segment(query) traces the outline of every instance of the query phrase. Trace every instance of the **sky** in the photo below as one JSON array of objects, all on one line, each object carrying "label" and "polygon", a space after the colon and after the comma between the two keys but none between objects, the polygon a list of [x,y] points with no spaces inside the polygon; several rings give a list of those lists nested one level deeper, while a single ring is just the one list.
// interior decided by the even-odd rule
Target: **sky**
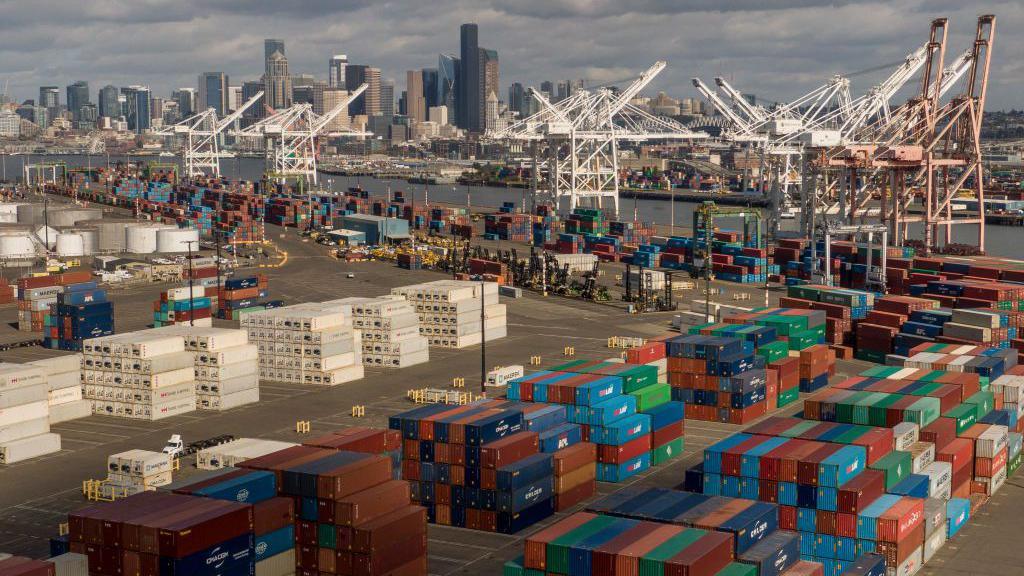
[{"label": "sky", "polygon": [[723,76],[743,92],[753,93],[762,101],[789,101],[825,83],[833,73],[849,74],[855,98],[888,73],[869,69],[895,64],[928,39],[930,20],[942,16],[950,18],[947,60],[971,46],[978,14],[996,14],[997,22],[987,109],[1024,109],[1024,4],[1019,0],[978,3],[961,0],[824,1],[813,0],[270,0],[0,0],[0,91],[5,84],[12,99],[37,98],[39,85],[58,85],[62,87],[80,78],[89,81],[93,100],[102,85],[148,84],[157,96],[167,96],[174,87],[196,87],[199,72],[226,71],[233,86],[259,77],[263,69],[263,38],[284,38],[292,74],[309,73],[326,80],[328,59],[334,54],[347,54],[350,62],[378,66],[384,78],[396,80],[396,97],[404,87],[406,70],[437,66],[438,52],[459,53],[459,24],[478,22],[480,44],[499,52],[503,100],[512,81],[536,87],[544,80],[587,79],[589,84],[622,83],[661,59],[669,64],[645,92],[663,90],[675,97],[699,97],[690,80],[696,75],[712,86],[714,76]]}]

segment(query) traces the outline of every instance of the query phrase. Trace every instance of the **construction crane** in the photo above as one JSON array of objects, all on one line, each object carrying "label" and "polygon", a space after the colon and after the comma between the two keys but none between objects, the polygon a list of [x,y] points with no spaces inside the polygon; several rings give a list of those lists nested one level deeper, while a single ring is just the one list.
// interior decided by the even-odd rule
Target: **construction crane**
[{"label": "construction crane", "polygon": [[367,136],[371,133],[348,129],[327,131],[328,126],[341,114],[347,111],[349,104],[367,90],[368,84],[363,84],[350,93],[331,110],[322,115],[316,114],[309,103],[297,104],[273,114],[236,133],[240,136],[262,138],[266,145],[268,168],[273,177],[281,181],[294,178],[316,185],[318,181],[317,172],[318,137]]},{"label": "construction crane", "polygon": [[203,175],[207,173],[212,176],[220,176],[220,159],[225,156],[220,150],[220,135],[239,118],[249,108],[262,98],[264,92],[260,91],[228,116],[219,119],[215,108],[211,107],[206,110],[155,133],[164,136],[180,136],[184,138],[183,151],[186,176],[190,178]]},{"label": "construction crane", "polygon": [[557,206],[560,199],[567,199],[570,210],[585,204],[604,208],[606,200],[611,202],[617,214],[619,207],[619,177],[618,148],[620,142],[637,142],[654,139],[690,139],[707,138],[706,134],[692,131],[674,120],[655,116],[630,103],[667,65],[659,60],[619,93],[604,87],[593,91],[581,90],[554,105],[538,91],[531,88],[531,95],[540,105],[540,111],[504,129],[489,133],[487,137],[500,140],[532,141],[532,166],[535,177],[535,201],[542,185],[539,181],[540,171],[545,162],[541,158],[540,144],[546,146],[547,179],[543,186],[550,196],[548,200]]}]

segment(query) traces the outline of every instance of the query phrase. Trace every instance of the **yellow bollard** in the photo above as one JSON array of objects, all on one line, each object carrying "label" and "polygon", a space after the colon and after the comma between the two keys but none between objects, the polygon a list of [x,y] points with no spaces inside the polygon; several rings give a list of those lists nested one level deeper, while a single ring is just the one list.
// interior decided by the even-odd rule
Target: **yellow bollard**
[{"label": "yellow bollard", "polygon": [[565,346],[563,352],[564,356],[573,356],[575,355],[575,351],[573,346]]},{"label": "yellow bollard", "polygon": [[617,337],[613,336],[608,338],[607,343],[607,347],[609,348],[613,348],[617,347]]},{"label": "yellow bollard", "polygon": [[539,366],[541,363],[541,356],[537,355],[533,356],[531,356],[530,360],[530,364]]},{"label": "yellow bollard", "polygon": [[296,434],[306,434],[310,433],[311,429],[311,421],[296,421]]},{"label": "yellow bollard", "polygon": [[453,379],[452,386],[456,388],[464,388],[465,386],[465,378],[463,377],[454,377]]},{"label": "yellow bollard", "polygon": [[365,416],[365,405],[357,405],[352,407],[351,412],[351,417],[360,417],[360,418]]}]

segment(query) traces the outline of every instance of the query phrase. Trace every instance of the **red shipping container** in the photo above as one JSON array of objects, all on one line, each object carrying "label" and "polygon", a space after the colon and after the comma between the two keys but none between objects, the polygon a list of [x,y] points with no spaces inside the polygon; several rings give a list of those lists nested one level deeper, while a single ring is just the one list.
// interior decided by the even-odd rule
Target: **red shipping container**
[{"label": "red shipping container", "polygon": [[680,553],[664,562],[664,576],[700,576],[706,574],[714,574],[726,566],[733,558],[733,538],[731,534],[713,531],[707,533]]},{"label": "red shipping container", "polygon": [[481,460],[481,467],[495,469],[504,467],[539,452],[539,438],[537,432],[523,431],[483,445],[480,450]]},{"label": "red shipping container", "polygon": [[602,463],[619,464],[641,455],[651,450],[651,435],[643,435],[622,445],[598,445],[597,460]]},{"label": "red shipping container", "polygon": [[426,509],[419,506],[409,505],[358,526],[354,527],[352,539],[352,551],[363,554],[375,554],[388,548],[388,544],[404,537],[418,535],[426,533]]},{"label": "red shipping container", "polygon": [[[597,514],[578,512],[526,538],[524,545],[524,567],[536,570],[545,571],[547,567],[546,558],[547,545],[562,536],[596,518]],[[469,512],[467,510],[467,521]]]},{"label": "red shipping container", "polygon": [[837,492],[837,511],[851,515],[857,514],[872,502],[885,493],[885,473],[879,470],[867,469],[842,485]]},{"label": "red shipping container", "polygon": [[880,515],[877,520],[877,526],[878,540],[885,542],[901,542],[918,527],[923,526],[924,508],[924,499],[904,497],[894,504],[891,508]]}]

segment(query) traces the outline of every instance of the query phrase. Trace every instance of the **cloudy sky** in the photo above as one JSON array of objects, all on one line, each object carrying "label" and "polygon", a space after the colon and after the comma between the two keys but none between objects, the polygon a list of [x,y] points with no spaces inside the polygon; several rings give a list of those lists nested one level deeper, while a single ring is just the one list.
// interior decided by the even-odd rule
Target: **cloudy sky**
[{"label": "cloudy sky", "polygon": [[1024,108],[1024,1],[976,2],[957,0],[826,1],[818,0],[129,0],[0,0],[0,87],[9,82],[9,95],[18,100],[37,97],[39,84],[64,85],[78,79],[89,80],[93,93],[103,85],[149,84],[158,96],[180,86],[195,86],[200,71],[227,71],[233,85],[262,74],[263,37],[284,38],[292,73],[311,73],[326,79],[328,57],[346,52],[351,62],[376,65],[403,90],[405,70],[436,66],[438,51],[458,53],[458,25],[470,20],[480,24],[480,44],[500,52],[502,93],[512,80],[535,86],[547,79],[585,78],[595,83],[627,79],[661,58],[670,64],[651,87],[678,97],[696,96],[689,78],[726,76],[739,88],[770,101],[789,100],[823,83],[833,73],[850,73],[855,95],[886,73],[863,71],[894,63],[926,41],[931,18],[950,17],[949,58],[970,46],[978,14],[991,13],[998,17],[988,109]]}]

